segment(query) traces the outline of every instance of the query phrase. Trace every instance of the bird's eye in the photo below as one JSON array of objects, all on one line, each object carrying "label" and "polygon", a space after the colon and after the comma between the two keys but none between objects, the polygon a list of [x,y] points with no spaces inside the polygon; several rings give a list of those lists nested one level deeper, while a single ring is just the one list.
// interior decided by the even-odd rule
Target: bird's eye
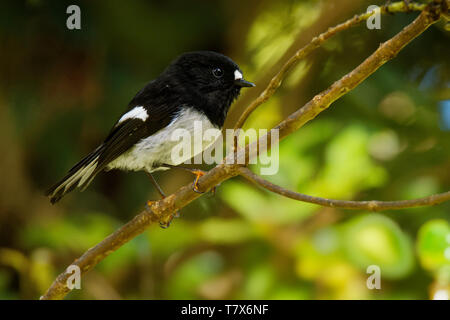
[{"label": "bird's eye", "polygon": [[220,68],[214,68],[212,71],[213,75],[217,78],[220,79],[218,78],[222,78],[224,73],[222,69]]}]

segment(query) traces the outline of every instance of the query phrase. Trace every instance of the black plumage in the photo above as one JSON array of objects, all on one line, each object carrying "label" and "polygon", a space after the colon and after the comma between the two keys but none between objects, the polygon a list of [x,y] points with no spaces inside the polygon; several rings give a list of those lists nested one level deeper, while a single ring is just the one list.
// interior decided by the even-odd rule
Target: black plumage
[{"label": "black plumage", "polygon": [[[242,79],[242,73],[238,66],[229,58],[221,54],[207,51],[185,53],[172,62],[162,74],[142,88],[130,102],[126,111],[113,127],[103,143],[73,167],[66,176],[48,190],[46,194],[52,203],[59,201],[64,195],[76,188],[85,189],[99,172],[115,168],[130,170],[145,170],[150,173],[163,164],[169,150],[164,149],[165,141],[160,141],[161,137],[166,137],[162,133],[171,124],[180,122],[182,117],[188,120],[202,119],[217,128],[222,128],[229,108],[234,100],[238,97],[241,88],[254,85]],[[154,154],[152,154],[151,146],[154,146]]]}]

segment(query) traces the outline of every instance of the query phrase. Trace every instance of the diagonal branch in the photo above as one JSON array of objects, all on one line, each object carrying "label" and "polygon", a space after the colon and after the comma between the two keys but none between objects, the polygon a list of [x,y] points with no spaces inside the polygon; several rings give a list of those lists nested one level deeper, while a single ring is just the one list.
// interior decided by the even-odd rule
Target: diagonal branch
[{"label": "diagonal branch", "polygon": [[[355,69],[335,83],[327,90],[317,95],[309,102],[282,122],[275,128],[279,130],[281,138],[285,137],[299,128],[323,111],[333,102],[355,87],[369,76],[385,63],[396,56],[401,49],[416,37],[422,33],[441,17],[441,7],[429,5],[418,17],[395,36],[380,46],[374,53]],[[193,191],[190,184],[181,188],[173,194],[153,204],[149,210],[144,210],[132,220],[85,253],[71,264],[78,266],[83,274],[95,267],[100,261],[145,230],[153,223],[159,221],[166,222],[173,213],[196,199],[202,195]],[[199,190],[207,191],[224,181],[229,179],[239,174],[241,165],[235,164],[219,164],[199,179]],[[59,275],[41,299],[63,299],[70,291],[66,284],[71,274],[66,271]],[[244,155],[247,160],[249,155],[245,155],[249,148],[248,144],[245,148],[236,150],[233,154],[226,156],[228,160],[242,157]],[[446,8],[442,9],[446,13]],[[265,137],[269,138],[270,134]]]},{"label": "diagonal branch", "polygon": [[278,72],[271,80],[268,86],[264,90],[244,111],[234,126],[234,130],[242,128],[244,124],[253,111],[254,111],[271,97],[279,87],[289,71],[301,60],[305,58],[316,49],[320,47],[324,42],[341,32],[359,24],[359,23],[368,19],[379,10],[381,14],[388,13],[414,11],[421,11],[425,9],[426,4],[411,3],[407,6],[404,2],[400,1],[363,14],[357,15],[338,25],[329,29],[318,36],[313,38],[309,43],[297,51],[281,68]]},{"label": "diagonal branch", "polygon": [[363,210],[377,211],[394,210],[417,207],[430,206],[442,203],[450,200],[450,191],[443,193],[432,195],[427,197],[409,200],[389,201],[380,201],[376,200],[366,201],[356,201],[336,200],[317,197],[295,192],[281,187],[270,182],[262,178],[254,173],[249,169],[245,167],[241,167],[239,171],[241,176],[253,183],[258,185],[270,191],[291,199],[302,201],[328,207],[344,209]]}]

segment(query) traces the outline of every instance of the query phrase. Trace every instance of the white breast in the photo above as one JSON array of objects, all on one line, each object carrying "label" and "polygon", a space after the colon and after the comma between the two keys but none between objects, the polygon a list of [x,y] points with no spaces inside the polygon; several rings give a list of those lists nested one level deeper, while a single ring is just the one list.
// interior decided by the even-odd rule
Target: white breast
[{"label": "white breast", "polygon": [[[207,130],[216,130],[220,133],[220,129],[213,125],[204,114],[192,108],[185,108],[180,112],[168,126],[152,135],[139,141],[136,145],[113,161],[107,166],[107,170],[114,169],[130,170],[134,171],[145,170],[149,172],[155,171],[154,165],[163,164],[179,165],[209,147],[215,141],[209,141],[194,139],[195,134],[202,136],[203,132]],[[172,133],[177,129],[181,129],[191,135],[189,148],[200,152],[193,152],[190,156],[178,157],[174,160],[172,156],[172,152],[173,148],[180,145],[180,141],[172,140]],[[199,127],[199,122],[202,132],[195,132]],[[197,126],[194,125],[197,120]]]}]

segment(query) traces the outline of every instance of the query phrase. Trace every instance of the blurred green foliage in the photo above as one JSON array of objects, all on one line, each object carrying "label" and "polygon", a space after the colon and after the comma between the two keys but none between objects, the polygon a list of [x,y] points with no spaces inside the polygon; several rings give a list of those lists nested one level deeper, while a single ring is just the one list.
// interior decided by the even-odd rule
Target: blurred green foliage
[{"label": "blurred green foliage", "polygon": [[[1,161],[0,224],[0,299],[37,298],[73,260],[134,216],[147,200],[159,197],[143,173],[110,172],[99,176],[84,193],[74,193],[52,207],[42,192],[101,140],[134,94],[180,53],[191,50],[217,50],[230,56],[240,64],[247,78],[258,85],[245,93],[231,110],[226,126],[230,127],[250,100],[260,93],[283,61],[317,34],[367,8],[372,2],[359,0],[207,1],[186,2],[179,0],[164,1],[81,1],[82,30],[70,31],[65,28],[67,1],[8,1],[0,3],[0,133]],[[324,208],[283,198],[235,178],[218,187],[216,197],[206,195],[182,210],[182,215],[166,231],[154,226],[112,254],[82,279],[82,290],[73,290],[70,299],[226,299],[423,299],[448,296],[450,289],[450,204],[380,213]],[[425,196],[450,189],[450,133],[442,128],[438,102],[449,99],[448,33],[439,22],[404,49],[399,56],[296,133],[281,141],[279,173],[265,178],[292,190],[327,198],[396,200]],[[338,35],[294,68],[275,96],[251,115],[246,128],[270,128],[354,67],[416,16],[412,13],[382,17],[382,29],[369,31],[363,24]],[[193,178],[176,170],[156,175],[165,192],[172,192]],[[369,290],[366,286],[368,265],[381,267],[381,290]],[[251,166],[258,173],[260,164]]]}]

